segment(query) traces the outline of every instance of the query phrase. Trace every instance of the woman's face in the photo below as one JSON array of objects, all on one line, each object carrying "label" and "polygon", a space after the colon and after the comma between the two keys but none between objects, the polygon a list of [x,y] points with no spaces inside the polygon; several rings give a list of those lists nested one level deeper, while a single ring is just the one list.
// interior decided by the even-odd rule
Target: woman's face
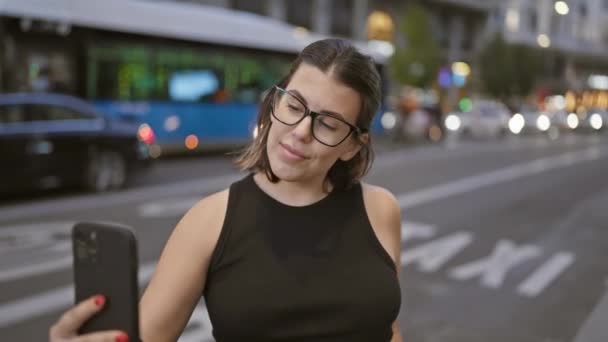
[{"label": "woman's face", "polygon": [[[271,168],[275,175],[284,181],[298,181],[302,182],[313,181],[319,178],[325,179],[328,171],[338,159],[348,160],[355,156],[362,146],[356,141],[354,132],[344,141],[340,145],[333,147],[326,146],[315,139],[311,133],[312,119],[309,115],[297,124],[292,126],[286,125],[271,116],[272,123],[269,133],[266,147]],[[302,63],[293,75],[290,82],[285,88],[290,94],[294,94],[302,100],[311,111],[321,113],[330,112],[339,114],[348,123],[355,125],[361,105],[361,98],[356,91],[334,79],[331,74],[331,68],[327,74],[316,67]]]}]

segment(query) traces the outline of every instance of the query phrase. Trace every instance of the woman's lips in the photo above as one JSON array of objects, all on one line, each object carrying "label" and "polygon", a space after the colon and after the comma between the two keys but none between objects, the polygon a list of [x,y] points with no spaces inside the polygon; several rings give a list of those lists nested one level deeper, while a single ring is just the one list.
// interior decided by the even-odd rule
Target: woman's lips
[{"label": "woman's lips", "polygon": [[304,160],[308,158],[303,154],[303,153],[292,147],[286,144],[280,143],[280,145],[285,153],[286,156],[291,160]]}]

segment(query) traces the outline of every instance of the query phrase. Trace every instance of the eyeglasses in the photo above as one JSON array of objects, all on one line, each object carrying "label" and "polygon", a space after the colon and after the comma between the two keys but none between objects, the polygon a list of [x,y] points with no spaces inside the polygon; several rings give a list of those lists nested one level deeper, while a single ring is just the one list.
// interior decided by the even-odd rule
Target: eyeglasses
[{"label": "eyeglasses", "polygon": [[364,133],[366,131],[349,123],[339,116],[329,113],[320,113],[312,111],[299,98],[282,88],[275,86],[275,91],[271,113],[275,119],[286,125],[293,126],[299,124],[306,116],[310,115],[312,120],[311,133],[314,138],[321,143],[327,146],[333,147],[337,146],[347,139],[354,131],[356,135]]}]

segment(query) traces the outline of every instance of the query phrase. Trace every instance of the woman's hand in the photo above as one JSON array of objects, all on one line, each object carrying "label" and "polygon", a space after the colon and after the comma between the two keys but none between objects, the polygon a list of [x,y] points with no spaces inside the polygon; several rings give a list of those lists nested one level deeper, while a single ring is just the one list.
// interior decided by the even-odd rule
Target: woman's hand
[{"label": "woman's hand", "polygon": [[49,330],[49,342],[128,342],[129,339],[127,334],[118,330],[114,331],[106,331],[98,332],[82,335],[77,335],[77,331],[83,324],[104,307],[105,299],[104,295],[97,295],[81,302],[64,313],[61,317]]}]

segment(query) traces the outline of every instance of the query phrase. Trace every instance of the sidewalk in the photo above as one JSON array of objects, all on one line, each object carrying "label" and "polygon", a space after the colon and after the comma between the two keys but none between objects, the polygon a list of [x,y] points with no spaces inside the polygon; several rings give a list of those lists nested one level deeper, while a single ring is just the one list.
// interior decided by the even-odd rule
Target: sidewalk
[{"label": "sidewalk", "polygon": [[579,331],[573,342],[604,342],[608,341],[608,290],[596,306]]}]

